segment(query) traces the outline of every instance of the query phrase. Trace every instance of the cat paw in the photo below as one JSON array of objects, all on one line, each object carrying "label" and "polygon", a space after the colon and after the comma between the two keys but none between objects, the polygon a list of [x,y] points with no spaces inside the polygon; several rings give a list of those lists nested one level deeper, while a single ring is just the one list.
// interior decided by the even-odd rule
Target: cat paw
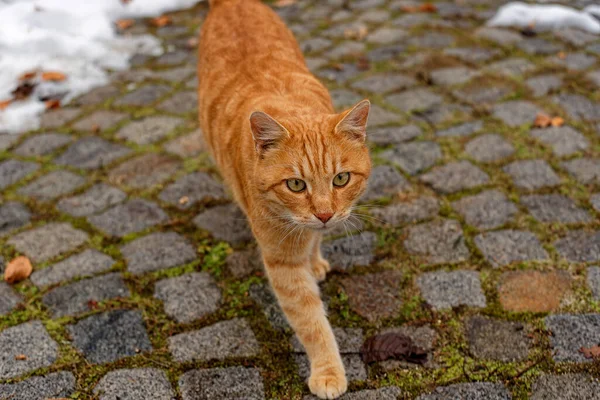
[{"label": "cat paw", "polygon": [[320,260],[315,261],[312,265],[312,273],[318,282],[321,282],[325,280],[326,276],[326,275],[331,269],[329,262],[326,260],[321,258]]},{"label": "cat paw", "polygon": [[308,382],[310,391],[319,398],[324,399],[333,399],[337,398],[346,392],[347,388],[347,380],[343,369],[333,369],[335,370],[330,370],[324,373],[316,374],[311,375]]}]

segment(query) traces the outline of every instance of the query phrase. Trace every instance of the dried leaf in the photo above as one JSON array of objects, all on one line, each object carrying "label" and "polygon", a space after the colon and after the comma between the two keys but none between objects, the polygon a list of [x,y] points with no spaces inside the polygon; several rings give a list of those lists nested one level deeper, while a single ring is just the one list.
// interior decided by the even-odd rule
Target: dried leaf
[{"label": "dried leaf", "polygon": [[31,274],[33,269],[30,261],[27,257],[23,256],[19,256],[9,262],[6,268],[4,276],[5,281],[11,284],[16,283],[23,280],[28,278]]},{"label": "dried leaf", "polygon": [[182,205],[188,204],[189,202],[189,197],[187,196],[182,196],[179,200],[179,204]]},{"label": "dried leaf", "polygon": [[564,119],[560,117],[553,117],[551,120],[551,126],[554,127],[559,127],[564,125]]},{"label": "dried leaf", "polygon": [[19,80],[20,82],[30,80],[36,77],[37,73],[37,71],[30,71],[22,74],[19,78]]},{"label": "dried leaf", "polygon": [[51,99],[53,100],[46,100],[45,103],[45,109],[47,110],[56,109],[60,108],[60,100],[56,99]]},{"label": "dried leaf", "polygon": [[275,7],[280,8],[290,6],[296,4],[297,0],[279,0],[274,3],[274,5]]},{"label": "dried leaf", "polygon": [[0,101],[0,111],[1,111],[8,107],[12,102],[12,100],[2,100],[4,101]]},{"label": "dried leaf", "polygon": [[120,19],[116,21],[116,23],[117,27],[121,30],[125,30],[129,28],[135,24],[135,21],[132,19]]},{"label": "dried leaf", "polygon": [[63,81],[66,79],[66,75],[60,72],[54,71],[48,71],[42,73],[41,77],[43,81]]},{"label": "dried leaf", "polygon": [[588,348],[582,347],[581,347],[579,351],[583,354],[585,358],[590,359],[592,358],[597,359],[595,358],[600,359],[600,347],[598,344],[597,346],[593,346]]},{"label": "dried leaf", "polygon": [[87,304],[89,309],[92,310],[94,310],[98,308],[98,302],[94,300],[89,300]]},{"label": "dried leaf", "polygon": [[92,134],[93,133],[98,133],[100,130],[100,126],[97,124],[93,124],[91,127]]},{"label": "dried leaf", "polygon": [[361,25],[354,29],[346,29],[344,32],[344,36],[348,39],[363,40],[368,34],[368,29],[365,25]]},{"label": "dried leaf", "polygon": [[415,6],[402,6],[401,9],[403,12],[410,13],[415,13],[419,11],[419,8]]},{"label": "dried leaf", "polygon": [[437,9],[435,5],[430,3],[425,3],[419,6],[419,11],[422,12],[433,13],[437,12]]},{"label": "dried leaf", "polygon": [[19,354],[15,356],[15,360],[20,361],[22,361],[27,360],[27,356],[23,354]]},{"label": "dried leaf", "polygon": [[415,345],[410,337],[397,333],[388,333],[372,336],[366,340],[360,350],[361,359],[366,363],[370,363],[390,359],[395,359],[404,360],[412,363],[423,364],[427,361],[427,352],[423,349]]},{"label": "dried leaf", "polygon": [[549,116],[543,113],[538,113],[535,119],[534,123],[534,127],[543,128],[550,126],[552,122],[552,118]]},{"label": "dried leaf", "polygon": [[16,88],[10,93],[13,95],[14,100],[21,100],[26,98],[30,96],[34,89],[36,85],[28,82],[23,82]]},{"label": "dried leaf", "polygon": [[162,27],[168,25],[172,23],[172,19],[171,17],[166,15],[162,15],[162,16],[157,17],[150,20],[151,24],[157,27]]},{"label": "dried leaf", "polygon": [[566,56],[565,52],[562,52],[562,51],[557,54],[557,55],[559,59],[563,60],[567,57]]},{"label": "dried leaf", "polygon": [[358,70],[362,71],[366,71],[370,69],[370,62],[368,58],[364,56],[361,56],[357,61],[357,66]]}]

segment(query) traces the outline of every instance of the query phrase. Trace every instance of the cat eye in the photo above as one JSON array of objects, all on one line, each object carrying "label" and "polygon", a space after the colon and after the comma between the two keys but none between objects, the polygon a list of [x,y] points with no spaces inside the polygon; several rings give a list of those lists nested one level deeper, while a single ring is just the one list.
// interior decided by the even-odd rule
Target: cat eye
[{"label": "cat eye", "polygon": [[348,172],[342,172],[335,176],[333,180],[333,185],[338,187],[342,187],[346,185],[349,181],[350,177],[350,173]]},{"label": "cat eye", "polygon": [[288,179],[286,182],[288,188],[293,192],[302,192],[306,187],[306,183],[302,180],[292,178],[294,179]]}]

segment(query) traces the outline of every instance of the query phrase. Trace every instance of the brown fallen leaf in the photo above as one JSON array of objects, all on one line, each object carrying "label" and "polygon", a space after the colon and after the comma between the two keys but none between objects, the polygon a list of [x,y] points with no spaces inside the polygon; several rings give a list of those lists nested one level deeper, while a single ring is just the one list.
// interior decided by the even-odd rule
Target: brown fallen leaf
[{"label": "brown fallen leaf", "polygon": [[559,59],[563,60],[567,57],[566,56],[565,52],[562,51],[558,53],[557,56]]},{"label": "brown fallen leaf", "polygon": [[534,127],[543,128],[550,126],[552,122],[552,118],[546,114],[542,113],[538,113],[534,121]]},{"label": "brown fallen leaf", "polygon": [[66,75],[60,72],[54,71],[48,71],[42,73],[41,77],[43,81],[63,81],[66,79]]},{"label": "brown fallen leaf", "polygon": [[27,360],[27,356],[23,354],[19,354],[15,356],[15,360],[20,361],[22,361]]},{"label": "brown fallen leaf", "polygon": [[8,107],[12,102],[12,100],[2,100],[4,101],[0,101],[0,111],[1,111]]},{"label": "brown fallen leaf", "polygon": [[290,6],[296,4],[297,0],[277,0],[274,4],[275,7],[280,8]]},{"label": "brown fallen leaf", "polygon": [[12,260],[8,263],[5,270],[4,277],[5,281],[10,284],[13,284],[28,278],[31,274],[33,269],[30,261],[27,257],[23,256],[19,256]]},{"label": "brown fallen leaf", "polygon": [[410,337],[397,333],[390,333],[372,336],[365,341],[360,350],[361,360],[367,364],[372,362],[383,361],[389,359],[395,359],[404,360],[412,363],[423,364],[427,361],[427,352],[423,349],[415,345]]},{"label": "brown fallen leaf", "polygon": [[189,197],[187,196],[182,196],[179,200],[179,204],[182,205],[188,204],[189,202]]},{"label": "brown fallen leaf", "polygon": [[419,11],[418,7],[414,6],[402,6],[401,9],[403,12],[410,13],[415,13]]},{"label": "brown fallen leaf", "polygon": [[115,23],[120,30],[125,30],[129,28],[135,24],[135,21],[132,19],[119,19]]},{"label": "brown fallen leaf", "polygon": [[93,133],[98,133],[100,130],[100,126],[97,124],[93,124],[91,127],[92,134]]},{"label": "brown fallen leaf", "polygon": [[593,346],[588,348],[582,347],[581,347],[579,351],[583,354],[585,358],[590,359],[592,358],[597,359],[595,358],[600,359],[600,347],[598,344],[597,346]]},{"label": "brown fallen leaf", "polygon": [[564,119],[560,117],[553,117],[551,120],[551,126],[554,127],[559,127],[564,125]]},{"label": "brown fallen leaf", "polygon": [[28,98],[32,93],[36,85],[28,82],[22,82],[18,87],[14,89],[11,93],[13,96],[14,100],[20,100]]},{"label": "brown fallen leaf", "polygon": [[162,16],[157,17],[150,20],[151,24],[157,27],[162,27],[168,25],[172,23],[172,19],[171,17],[166,15],[162,15]]},{"label": "brown fallen leaf", "polygon": [[28,71],[30,72],[26,72],[19,76],[19,80],[20,82],[30,80],[36,77],[37,73],[36,71]]},{"label": "brown fallen leaf", "polygon": [[433,13],[437,12],[437,9],[435,5],[430,3],[425,3],[419,6],[419,11],[422,12]]},{"label": "brown fallen leaf", "polygon": [[89,300],[87,304],[87,305],[90,310],[94,310],[98,308],[98,302],[94,300]]},{"label": "brown fallen leaf", "polygon": [[357,66],[358,70],[362,71],[366,71],[370,69],[370,62],[368,58],[364,56],[361,56],[357,61]]},{"label": "brown fallen leaf", "polygon": [[56,99],[51,99],[53,100],[46,100],[45,103],[45,109],[47,110],[56,109],[60,108],[60,100]]},{"label": "brown fallen leaf", "polygon": [[368,35],[368,29],[366,26],[362,25],[358,27],[351,29],[345,29],[344,34],[345,38],[349,39],[362,40]]}]

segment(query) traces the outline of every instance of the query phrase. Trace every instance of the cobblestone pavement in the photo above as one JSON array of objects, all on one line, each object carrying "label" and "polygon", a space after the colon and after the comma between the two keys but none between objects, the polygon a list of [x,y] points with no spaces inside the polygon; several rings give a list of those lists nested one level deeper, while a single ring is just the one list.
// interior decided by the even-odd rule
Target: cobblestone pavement
[{"label": "cobblestone pavement", "polygon": [[[502,2],[494,0],[437,1],[437,13],[408,13],[405,8],[419,3],[401,0],[301,1],[278,10],[297,35],[311,69],[328,84],[338,110],[368,96],[373,103],[369,135],[375,167],[365,202],[377,206],[363,209],[369,215],[348,239],[340,232],[323,246],[336,271],[321,285],[351,381],[349,399],[600,399],[600,362],[586,359],[579,349],[600,343],[600,37],[574,30],[539,33],[481,27]],[[154,33],[164,41],[166,53],[155,59],[135,55],[132,70],[114,74],[111,84],[95,89],[64,108],[45,114],[42,129],[19,136],[0,135],[0,253],[5,262],[18,255],[27,255],[35,265],[31,278],[12,287],[0,282],[0,399],[20,400],[68,397],[80,399],[310,399],[305,383],[308,363],[269,291],[248,229],[207,155],[197,123],[194,37],[207,11],[204,4],[188,12],[173,13],[174,24],[157,29],[140,20],[124,34]],[[430,354],[424,367],[393,360],[365,366],[357,352],[366,337],[391,329],[410,336]],[[534,130],[532,125],[538,111],[565,118],[565,126]]]}]

